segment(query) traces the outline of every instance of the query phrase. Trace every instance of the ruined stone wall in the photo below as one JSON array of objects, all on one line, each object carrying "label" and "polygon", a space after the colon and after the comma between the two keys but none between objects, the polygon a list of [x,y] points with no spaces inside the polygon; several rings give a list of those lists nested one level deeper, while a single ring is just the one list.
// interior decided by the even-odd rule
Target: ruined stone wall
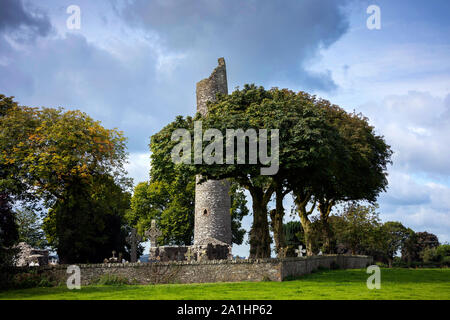
[{"label": "ruined stone wall", "polygon": [[[281,281],[289,277],[295,277],[310,273],[320,267],[328,268],[335,267],[349,269],[366,267],[372,263],[372,258],[365,256],[348,256],[331,255],[327,256],[319,256],[281,259],[241,260],[219,260],[199,262],[167,262],[149,263],[80,265],[82,285],[92,284],[104,275],[109,274],[125,277],[130,283],[147,284],[170,283],[197,283],[220,282],[259,281],[265,280]],[[46,266],[33,268],[62,284],[66,283],[68,276],[66,272],[68,266]]]},{"label": "ruined stone wall", "polygon": [[[195,200],[194,245],[207,245],[210,239],[215,239],[226,244],[231,245],[232,236],[231,233],[231,212],[230,214],[231,202],[229,192],[230,187],[228,181],[224,180],[210,180],[196,185]],[[207,102],[216,100],[216,93],[228,94],[227,83],[226,68],[224,58],[218,58],[218,65],[208,79],[204,79],[197,83],[196,91],[197,101],[197,111],[203,115],[207,115]],[[197,182],[201,178],[197,177]]]}]

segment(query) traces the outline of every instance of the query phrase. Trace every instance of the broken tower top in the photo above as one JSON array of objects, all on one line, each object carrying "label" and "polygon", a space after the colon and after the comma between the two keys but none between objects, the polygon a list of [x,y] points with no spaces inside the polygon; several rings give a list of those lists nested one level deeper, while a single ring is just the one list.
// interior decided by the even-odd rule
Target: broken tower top
[{"label": "broken tower top", "polygon": [[204,116],[207,112],[207,101],[215,101],[217,93],[228,94],[227,80],[225,60],[224,58],[218,58],[218,65],[213,71],[209,77],[198,82],[196,86],[197,106],[197,112],[201,113]]}]

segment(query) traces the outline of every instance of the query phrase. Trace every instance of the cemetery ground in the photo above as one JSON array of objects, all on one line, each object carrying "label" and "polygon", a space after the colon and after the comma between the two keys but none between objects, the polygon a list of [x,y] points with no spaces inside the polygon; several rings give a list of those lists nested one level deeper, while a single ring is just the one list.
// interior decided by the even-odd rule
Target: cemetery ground
[{"label": "cemetery ground", "polygon": [[0,299],[70,300],[120,300],[124,299],[137,300],[153,299],[162,300],[168,299],[173,300],[189,299],[196,300],[216,300],[250,299],[273,300],[284,299],[288,300],[303,299],[321,299],[344,300],[350,299],[361,300],[406,300],[410,299],[419,300],[450,300],[450,268],[444,268],[413,269],[399,268],[387,269],[383,268],[381,272],[381,289],[368,290],[366,283],[368,276],[365,269],[341,270],[322,270],[294,279],[281,282],[272,282],[268,281],[256,282],[189,284],[128,285],[94,285],[84,286],[79,290],[69,290],[66,286],[12,290],[0,292]]}]

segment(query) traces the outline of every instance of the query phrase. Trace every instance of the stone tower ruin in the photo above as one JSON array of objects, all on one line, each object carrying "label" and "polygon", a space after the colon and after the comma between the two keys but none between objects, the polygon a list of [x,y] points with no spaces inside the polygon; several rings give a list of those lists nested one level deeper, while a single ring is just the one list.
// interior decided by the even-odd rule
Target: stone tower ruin
[{"label": "stone tower ruin", "polygon": [[[194,236],[194,246],[213,244],[224,244],[231,246],[232,237],[231,230],[231,215],[230,211],[231,205],[231,201],[229,193],[230,187],[228,180],[208,180],[200,184],[196,183],[195,196],[195,213]],[[225,62],[224,58],[218,58],[218,65],[213,71],[209,78],[204,79],[197,83],[196,87],[197,107],[197,111],[204,116],[207,114],[207,102],[216,100],[216,93],[228,94],[226,68]],[[197,182],[200,180],[200,176],[196,176]]]}]

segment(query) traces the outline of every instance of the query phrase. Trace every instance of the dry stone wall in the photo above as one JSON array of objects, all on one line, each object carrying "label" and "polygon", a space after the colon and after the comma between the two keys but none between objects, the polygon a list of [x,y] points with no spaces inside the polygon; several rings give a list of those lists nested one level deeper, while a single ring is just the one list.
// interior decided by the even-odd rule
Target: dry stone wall
[{"label": "dry stone wall", "polygon": [[[351,256],[328,255],[320,256],[280,259],[244,260],[219,260],[199,262],[174,262],[111,264],[80,265],[82,286],[94,283],[104,275],[109,274],[128,279],[129,283],[148,284],[171,283],[197,283],[220,282],[259,281],[267,280],[276,281],[281,281],[289,277],[295,277],[310,273],[320,267],[326,268],[337,267],[345,269],[364,268],[372,263],[372,258],[367,256]],[[58,266],[52,266],[36,267],[39,273],[44,274],[62,284],[66,282],[69,274],[66,274],[67,266],[62,265]],[[21,271],[29,270],[25,268]]]}]

